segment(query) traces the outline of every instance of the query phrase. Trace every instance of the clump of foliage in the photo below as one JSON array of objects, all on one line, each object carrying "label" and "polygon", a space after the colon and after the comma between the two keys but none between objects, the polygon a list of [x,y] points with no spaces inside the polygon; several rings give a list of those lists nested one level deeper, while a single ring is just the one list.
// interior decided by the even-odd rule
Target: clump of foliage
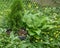
[{"label": "clump of foliage", "polygon": [[7,35],[5,31],[5,29],[0,28],[0,48],[4,48],[2,47],[7,48],[15,48],[13,47],[20,48],[25,48],[29,46],[30,45],[32,45],[28,43],[30,42],[22,41],[17,37],[19,36],[15,36],[13,32],[10,33],[10,36]]},{"label": "clump of foliage", "polygon": [[16,30],[20,28],[21,26],[22,28],[22,24],[23,24],[21,19],[23,15],[22,16],[23,12],[22,13],[23,9],[22,0],[15,0],[11,6],[11,10],[10,15],[9,13],[7,20],[8,18],[7,24],[8,28],[13,29],[11,30]]},{"label": "clump of foliage", "polygon": [[[33,10],[33,11],[31,10],[32,12],[29,11],[26,11],[25,15],[24,15],[24,17],[23,17],[23,22],[25,22],[27,26],[27,29],[30,36],[30,41],[33,42],[35,44],[34,42],[38,43],[39,44],[42,43],[41,45],[43,44],[47,45],[49,47],[49,46],[54,48],[55,46],[57,46],[56,48],[58,48],[60,45],[59,44],[60,42],[58,41],[60,37],[59,35],[60,35],[59,31],[60,32],[60,30],[59,29],[60,27],[59,27],[60,25],[59,25],[60,24],[60,21],[59,20],[60,20],[60,18],[59,18],[60,16],[59,15],[60,15],[60,13],[59,13],[60,11],[57,11],[57,10],[60,10],[59,8],[58,9],[56,7],[51,8],[51,7],[46,7],[41,9],[40,11],[38,10],[35,12],[35,10]],[[43,45],[44,47],[43,48],[45,48],[45,46]],[[37,42],[40,42],[40,43]],[[35,14],[35,13],[37,13]],[[38,46],[38,45],[37,45]]]}]

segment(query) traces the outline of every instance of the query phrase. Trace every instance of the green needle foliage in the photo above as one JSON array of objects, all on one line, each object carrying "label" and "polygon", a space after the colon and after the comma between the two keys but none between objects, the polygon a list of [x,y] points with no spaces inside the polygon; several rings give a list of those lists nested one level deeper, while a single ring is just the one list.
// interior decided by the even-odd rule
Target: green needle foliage
[{"label": "green needle foliage", "polygon": [[7,25],[8,23],[8,28],[12,29],[13,30],[17,30],[21,27],[22,27],[23,24],[21,19],[23,15],[22,16],[23,11],[22,13],[23,9],[23,7],[22,0],[15,0],[11,6],[11,12],[8,16],[8,20]]}]

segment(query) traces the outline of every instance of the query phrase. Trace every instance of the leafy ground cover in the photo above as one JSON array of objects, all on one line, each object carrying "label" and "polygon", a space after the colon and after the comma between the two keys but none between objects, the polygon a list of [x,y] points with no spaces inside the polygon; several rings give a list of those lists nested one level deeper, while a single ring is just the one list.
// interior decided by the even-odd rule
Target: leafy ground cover
[{"label": "leafy ground cover", "polygon": [[[22,41],[18,38],[18,35],[14,33],[16,31],[13,30],[10,34],[10,36],[6,34],[6,28],[8,27],[7,23],[8,21],[7,17],[9,14],[9,12],[10,14],[12,9],[10,8],[5,8],[3,9],[5,10],[1,9],[0,14],[0,48],[59,48],[60,46],[60,7],[40,7],[36,5],[33,7],[32,8],[32,4],[29,3],[27,6],[28,7],[27,9],[25,4],[24,8],[25,6],[24,11],[24,13],[22,17],[21,18],[22,22],[21,23],[23,22],[25,24],[20,25],[24,27],[25,27],[28,33],[26,39]],[[15,29],[14,27],[16,27],[14,23],[13,22],[14,26],[12,27]],[[4,7],[3,5],[5,4],[1,5]],[[16,11],[15,9],[14,13]],[[17,21],[19,21],[18,19]],[[11,25],[10,23],[9,25]],[[13,11],[12,12],[13,14]],[[13,18],[14,20],[14,17]]]}]

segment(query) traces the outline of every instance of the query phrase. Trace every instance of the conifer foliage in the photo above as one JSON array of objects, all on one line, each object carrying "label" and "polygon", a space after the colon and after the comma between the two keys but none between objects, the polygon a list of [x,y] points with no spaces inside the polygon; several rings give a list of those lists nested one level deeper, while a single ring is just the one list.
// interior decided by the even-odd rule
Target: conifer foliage
[{"label": "conifer foliage", "polygon": [[13,29],[11,30],[16,30],[20,28],[21,26],[22,28],[23,22],[22,24],[22,19],[21,19],[23,15],[22,16],[23,12],[22,13],[23,9],[23,5],[22,0],[15,0],[11,6],[11,11],[9,15],[8,16],[8,23],[7,21],[8,28]]}]

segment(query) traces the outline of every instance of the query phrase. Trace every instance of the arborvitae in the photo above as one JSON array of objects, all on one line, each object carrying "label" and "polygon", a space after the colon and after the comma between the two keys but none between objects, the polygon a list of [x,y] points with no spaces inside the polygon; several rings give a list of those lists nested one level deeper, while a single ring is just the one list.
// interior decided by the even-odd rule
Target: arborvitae
[{"label": "arborvitae", "polygon": [[20,28],[21,28],[23,24],[22,19],[21,19],[23,15],[22,16],[24,6],[23,8],[23,5],[22,0],[15,0],[11,6],[11,11],[9,15],[8,16],[8,20],[7,25],[8,23],[8,28],[13,29],[11,30],[16,30],[16,31]]}]

